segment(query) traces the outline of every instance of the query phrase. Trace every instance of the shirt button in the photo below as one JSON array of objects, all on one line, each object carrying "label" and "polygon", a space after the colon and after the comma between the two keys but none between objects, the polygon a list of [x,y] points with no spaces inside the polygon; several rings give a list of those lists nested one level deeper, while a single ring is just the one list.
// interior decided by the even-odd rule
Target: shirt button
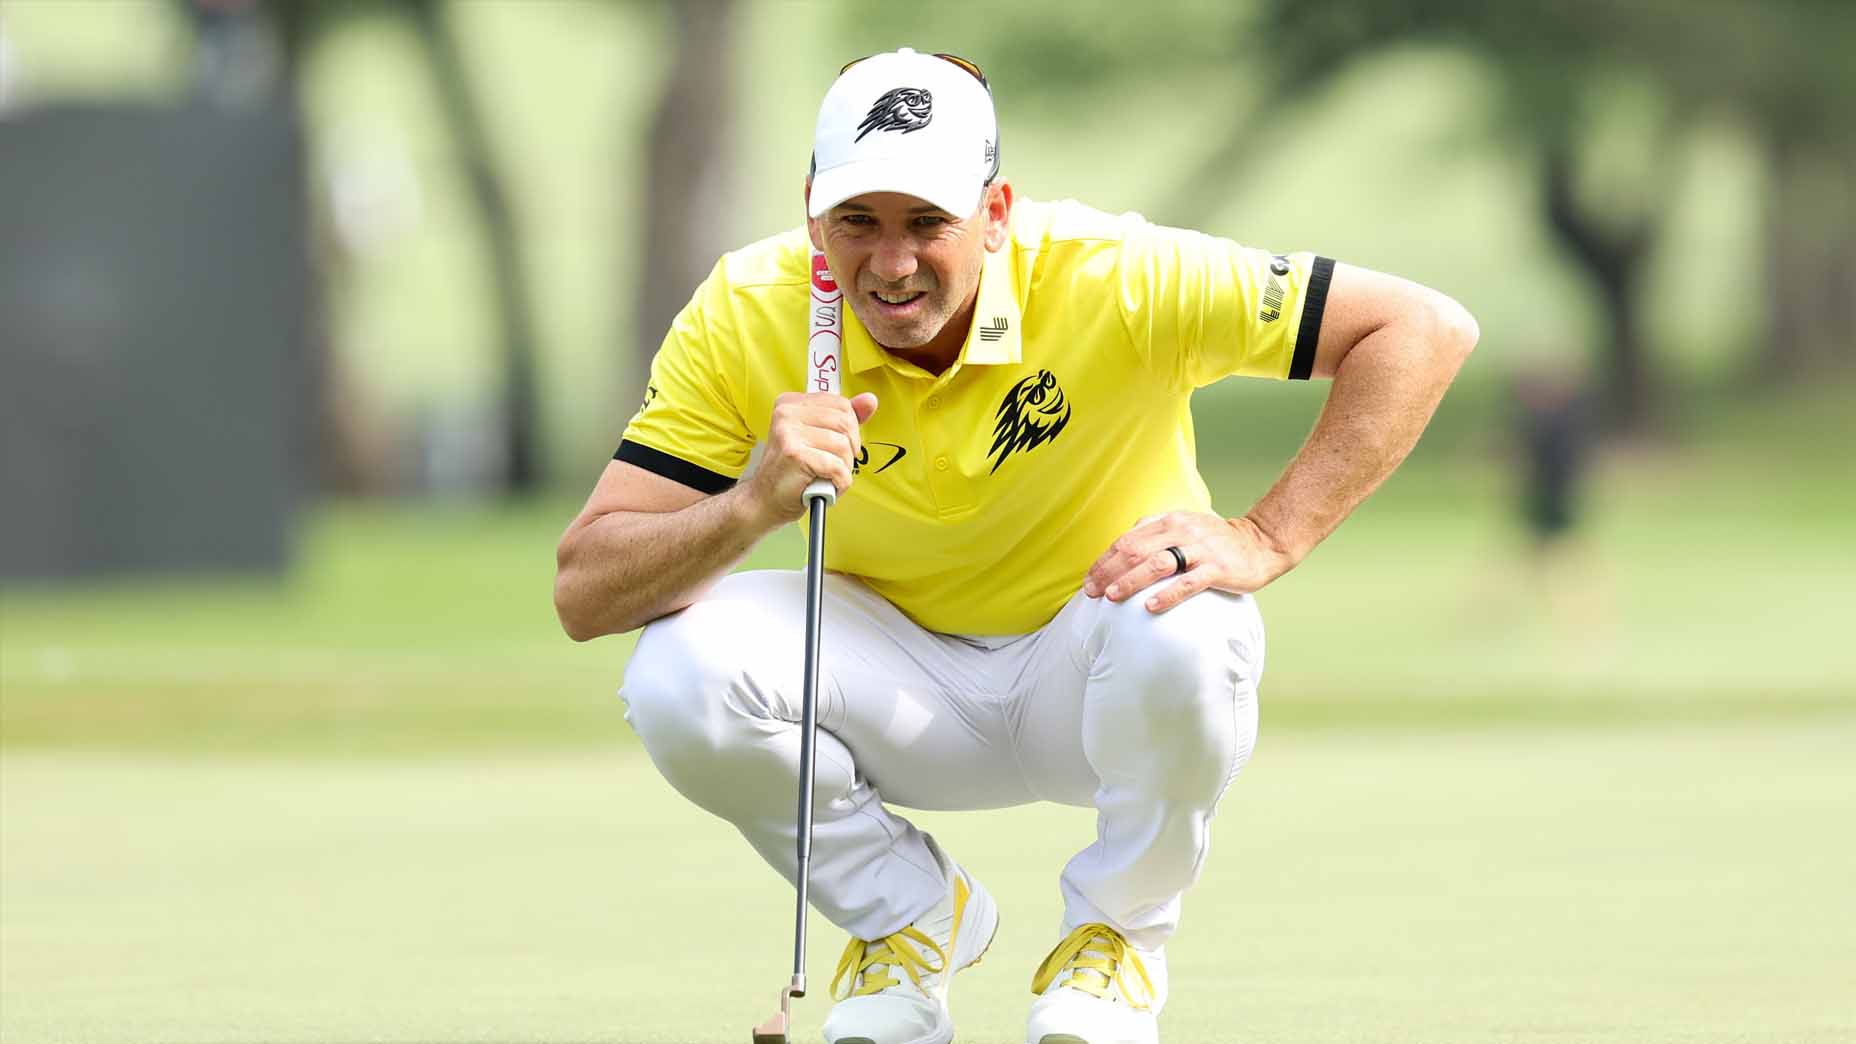
[{"label": "shirt button", "polygon": [[946,471],[949,467],[949,459],[945,456],[938,456],[933,463],[937,471]]},{"label": "shirt button", "polygon": [[929,410],[937,410],[942,402],[938,396],[931,396],[926,401],[926,405]]}]

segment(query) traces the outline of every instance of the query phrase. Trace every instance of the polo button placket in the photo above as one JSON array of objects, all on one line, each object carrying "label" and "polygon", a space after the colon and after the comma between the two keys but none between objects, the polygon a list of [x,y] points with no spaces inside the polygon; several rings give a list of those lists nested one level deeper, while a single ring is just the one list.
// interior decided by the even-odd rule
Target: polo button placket
[{"label": "polo button placket", "polygon": [[[916,417],[924,454],[929,456],[930,469],[927,473],[927,482],[938,512],[944,516],[956,514],[970,507],[972,492],[961,479],[954,467],[953,455],[948,448],[961,446],[961,439],[949,433],[947,427],[953,420],[949,410],[943,408],[944,391],[936,390],[919,401]],[[944,388],[958,370],[957,366],[938,378],[936,388]]]}]

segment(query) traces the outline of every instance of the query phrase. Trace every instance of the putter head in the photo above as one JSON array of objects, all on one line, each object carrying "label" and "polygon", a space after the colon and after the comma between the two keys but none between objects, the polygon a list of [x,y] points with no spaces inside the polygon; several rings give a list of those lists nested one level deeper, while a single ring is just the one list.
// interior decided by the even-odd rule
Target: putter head
[{"label": "putter head", "polygon": [[753,1030],[752,1044],[790,1044],[788,1033],[789,1027],[790,1001],[791,997],[804,995],[803,979],[795,977],[794,983],[782,988],[779,1000],[779,1011],[765,1022]]},{"label": "putter head", "polygon": [[788,1014],[783,1011],[776,1014],[764,1023],[753,1030],[752,1044],[790,1044],[787,1032],[788,1026]]}]

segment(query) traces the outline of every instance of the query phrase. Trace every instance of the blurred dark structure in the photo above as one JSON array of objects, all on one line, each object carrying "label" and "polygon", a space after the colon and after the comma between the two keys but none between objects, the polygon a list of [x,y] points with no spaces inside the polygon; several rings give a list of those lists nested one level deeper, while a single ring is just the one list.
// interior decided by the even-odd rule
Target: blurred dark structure
[{"label": "blurred dark structure", "polygon": [[1583,484],[1588,473],[1596,430],[1591,418],[1591,404],[1576,372],[1570,368],[1539,365],[1519,371],[1511,382],[1515,406],[1513,419],[1521,466],[1520,508],[1535,553],[1545,553],[1569,535],[1577,525]]},{"label": "blurred dark structure", "polygon": [[38,110],[0,125],[0,364],[0,575],[11,578],[204,569],[277,570],[287,564],[295,513],[310,487],[314,389],[320,380],[306,350],[305,214],[300,135],[292,118],[272,107],[234,113],[192,105],[176,109],[97,107]]},{"label": "blurred dark structure", "polygon": [[260,15],[257,0],[195,0],[183,6],[190,17],[197,42],[193,64],[195,94],[210,103],[229,108],[244,108],[268,103],[275,98],[280,74],[280,56],[274,33]]}]

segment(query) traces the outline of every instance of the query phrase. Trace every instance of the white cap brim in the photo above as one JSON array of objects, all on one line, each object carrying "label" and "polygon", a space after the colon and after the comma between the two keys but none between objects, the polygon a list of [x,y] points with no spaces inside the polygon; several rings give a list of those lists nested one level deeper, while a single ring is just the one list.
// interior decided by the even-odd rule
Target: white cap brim
[{"label": "white cap brim", "polygon": [[984,179],[926,165],[908,158],[878,157],[846,163],[816,173],[812,181],[808,210],[811,217],[818,218],[831,208],[853,197],[874,192],[894,192],[916,197],[959,218],[966,218],[978,208]]}]

